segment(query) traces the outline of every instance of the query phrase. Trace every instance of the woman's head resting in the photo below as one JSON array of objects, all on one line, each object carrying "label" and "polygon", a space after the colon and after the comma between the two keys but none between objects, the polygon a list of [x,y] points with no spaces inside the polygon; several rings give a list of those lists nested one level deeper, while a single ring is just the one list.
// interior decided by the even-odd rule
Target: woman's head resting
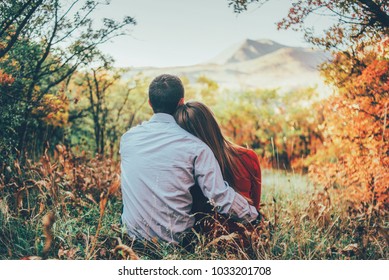
[{"label": "woman's head resting", "polygon": [[178,107],[174,116],[178,125],[187,131],[200,139],[208,145],[212,149],[217,146],[223,145],[224,139],[219,126],[211,110],[204,104],[200,102],[194,101],[190,101],[185,104]]}]

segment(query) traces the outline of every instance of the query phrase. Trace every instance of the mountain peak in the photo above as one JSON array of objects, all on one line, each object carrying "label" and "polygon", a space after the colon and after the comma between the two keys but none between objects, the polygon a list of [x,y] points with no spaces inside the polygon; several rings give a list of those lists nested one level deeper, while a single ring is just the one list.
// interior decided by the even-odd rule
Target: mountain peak
[{"label": "mountain peak", "polygon": [[274,41],[267,39],[251,40],[253,39],[245,39],[244,41],[237,44],[221,53],[220,55],[210,61],[210,63],[219,64],[223,64],[236,63],[245,61],[255,59],[272,52],[276,51],[281,48],[286,47],[286,46],[280,44]]},{"label": "mountain peak", "polygon": [[272,40],[268,39],[260,39],[256,40],[250,39],[249,38],[244,41],[247,43],[253,44],[257,44],[260,43],[258,44],[269,45],[280,45],[280,44]]}]

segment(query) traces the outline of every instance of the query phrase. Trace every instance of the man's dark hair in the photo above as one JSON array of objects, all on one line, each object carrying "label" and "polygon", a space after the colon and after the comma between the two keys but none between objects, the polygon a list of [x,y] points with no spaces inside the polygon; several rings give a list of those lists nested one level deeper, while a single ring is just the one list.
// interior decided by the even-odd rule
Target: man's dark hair
[{"label": "man's dark hair", "polygon": [[162,74],[154,79],[151,83],[149,87],[149,99],[154,112],[155,113],[165,113],[173,115],[177,108],[180,99],[184,97],[184,88],[182,83],[180,79],[176,76],[168,74]]}]

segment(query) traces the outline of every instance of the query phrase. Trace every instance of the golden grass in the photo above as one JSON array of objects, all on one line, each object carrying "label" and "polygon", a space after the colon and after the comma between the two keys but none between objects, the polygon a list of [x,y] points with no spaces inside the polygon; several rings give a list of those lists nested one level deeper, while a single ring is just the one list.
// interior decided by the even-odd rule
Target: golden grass
[{"label": "golden grass", "polygon": [[337,192],[311,183],[306,176],[265,170],[263,174],[263,193],[261,209],[264,219],[254,230],[238,223],[239,232],[230,232],[223,222],[212,220],[214,231],[208,234],[195,233],[195,244],[191,252],[179,247],[154,240],[150,242],[142,250],[135,246],[133,240],[127,236],[124,229],[119,225],[122,205],[121,200],[119,174],[119,165],[111,159],[76,157],[60,145],[52,159],[46,153],[39,162],[28,162],[22,166],[17,162],[3,171],[0,178],[0,259],[197,259],[389,259],[388,213],[365,204],[357,205],[341,199],[337,196]]}]

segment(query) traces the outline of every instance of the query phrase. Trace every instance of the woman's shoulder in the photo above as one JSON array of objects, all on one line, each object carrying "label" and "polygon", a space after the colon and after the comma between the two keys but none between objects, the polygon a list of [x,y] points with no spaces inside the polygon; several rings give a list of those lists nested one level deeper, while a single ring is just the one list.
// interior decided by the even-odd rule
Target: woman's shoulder
[{"label": "woman's shoulder", "polygon": [[235,146],[236,148],[236,150],[240,156],[249,157],[251,159],[253,159],[258,160],[258,156],[254,150],[250,149],[240,146]]},{"label": "woman's shoulder", "polygon": [[257,174],[260,173],[260,163],[258,157],[258,156],[254,150],[239,146],[237,146],[236,150],[240,158],[241,162],[245,167],[245,168],[253,171]]}]

